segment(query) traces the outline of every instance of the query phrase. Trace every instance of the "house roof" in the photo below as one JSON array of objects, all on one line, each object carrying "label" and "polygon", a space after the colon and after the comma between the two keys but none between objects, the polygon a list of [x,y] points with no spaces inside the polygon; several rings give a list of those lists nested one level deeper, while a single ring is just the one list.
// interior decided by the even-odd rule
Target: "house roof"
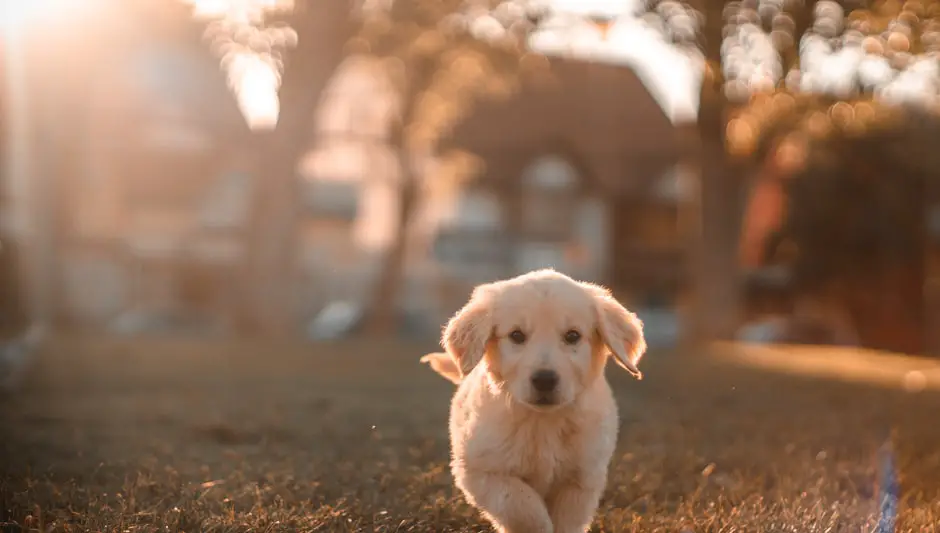
[{"label": "house roof", "polygon": [[446,144],[468,150],[486,159],[512,153],[523,154],[533,157],[559,147],[588,164],[592,161],[605,160],[627,161],[672,160],[679,154],[678,137],[676,128],[633,70],[622,66],[559,58],[551,60],[556,83],[529,84],[508,100],[481,102],[470,116],[454,130]]},{"label": "house roof", "polygon": [[[563,57],[629,68],[637,75],[669,119],[675,123],[694,122],[698,112],[700,87],[704,64],[702,54],[686,39],[697,34],[698,18],[689,6],[674,6],[664,18],[647,11],[642,0],[550,0],[555,6],[554,11],[528,39],[529,47],[536,52],[555,57]],[[658,27],[652,20],[660,20],[664,27]],[[672,42],[678,37],[683,44]],[[645,15],[653,15],[653,19],[647,20]]]}]

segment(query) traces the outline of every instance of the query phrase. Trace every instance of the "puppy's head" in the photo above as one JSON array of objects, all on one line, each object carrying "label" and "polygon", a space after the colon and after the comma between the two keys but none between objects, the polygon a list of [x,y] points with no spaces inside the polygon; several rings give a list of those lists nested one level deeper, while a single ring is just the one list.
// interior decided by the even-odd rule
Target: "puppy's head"
[{"label": "puppy's head", "polygon": [[641,321],[621,305],[602,287],[577,281],[550,270],[541,270],[511,279],[477,287],[468,304],[451,319],[444,331],[442,344],[457,364],[462,375],[469,373],[482,359],[494,383],[508,391],[513,399],[535,407],[548,409],[570,403],[594,380],[601,376],[608,355],[612,355],[618,364],[640,379],[641,375],[636,365],[646,348]]}]

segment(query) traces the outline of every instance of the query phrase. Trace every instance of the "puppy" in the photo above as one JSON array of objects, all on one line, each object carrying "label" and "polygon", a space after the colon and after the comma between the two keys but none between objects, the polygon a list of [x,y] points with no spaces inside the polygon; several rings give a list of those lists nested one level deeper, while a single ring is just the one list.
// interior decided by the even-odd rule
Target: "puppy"
[{"label": "puppy", "polygon": [[443,376],[459,385],[451,405],[449,425],[452,456],[451,468],[457,487],[501,533],[582,533],[590,526],[606,483],[607,471],[617,441],[618,419],[616,404],[603,372],[608,357],[639,379],[641,374],[636,365],[646,349],[640,320],[616,301],[604,287],[576,281],[551,270],[541,270],[511,279],[478,286],[465,306],[446,324],[441,341],[447,353],[428,354],[421,359]]}]

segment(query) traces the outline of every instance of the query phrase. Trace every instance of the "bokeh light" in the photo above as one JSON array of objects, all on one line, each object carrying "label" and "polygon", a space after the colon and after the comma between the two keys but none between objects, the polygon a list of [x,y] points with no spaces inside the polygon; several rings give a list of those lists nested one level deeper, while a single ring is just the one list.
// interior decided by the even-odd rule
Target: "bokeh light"
[{"label": "bokeh light", "polygon": [[[940,88],[937,59],[940,48],[940,23],[933,12],[929,17],[919,1],[875,3],[871,9],[857,9],[847,12],[840,3],[829,0],[818,1],[811,10],[809,28],[797,39],[796,10],[805,9],[801,2],[784,2],[780,0],[762,0],[729,4],[724,13],[725,27],[722,45],[722,65],[726,94],[732,101],[743,102],[756,92],[770,91],[782,85],[790,90],[824,94],[840,98],[852,98],[866,93],[893,104],[913,104],[931,108],[937,105]],[[785,60],[794,55],[796,61],[788,66]]]},{"label": "bokeh light", "polygon": [[280,111],[278,92],[280,87],[283,63],[282,54],[297,43],[298,36],[295,30],[283,25],[269,25],[267,19],[270,15],[291,11],[294,7],[294,0],[185,0],[192,5],[194,16],[208,20],[205,35],[215,53],[219,56],[227,77],[229,86],[236,96],[239,107],[249,126],[253,129],[270,129],[276,126]]}]

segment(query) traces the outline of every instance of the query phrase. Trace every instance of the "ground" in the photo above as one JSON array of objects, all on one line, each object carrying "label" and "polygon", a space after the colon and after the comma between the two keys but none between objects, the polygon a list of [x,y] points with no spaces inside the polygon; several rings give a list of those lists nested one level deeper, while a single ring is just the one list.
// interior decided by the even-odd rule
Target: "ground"
[{"label": "ground", "polygon": [[[435,345],[362,341],[300,346],[237,342],[166,340],[106,340],[75,337],[57,339],[47,348],[22,393],[0,400],[2,531],[164,531],[483,532],[489,529],[453,488],[447,465],[446,417],[452,386],[416,360]],[[936,425],[940,394],[928,390],[914,395],[895,388],[782,375],[776,372],[731,366],[704,352],[652,351],[643,362],[645,380],[636,383],[612,365],[608,370],[620,403],[622,430],[607,490],[592,532],[764,531],[805,533],[872,531],[877,510],[877,452],[891,433],[897,453],[903,494],[899,531],[940,531],[940,425]]]}]

